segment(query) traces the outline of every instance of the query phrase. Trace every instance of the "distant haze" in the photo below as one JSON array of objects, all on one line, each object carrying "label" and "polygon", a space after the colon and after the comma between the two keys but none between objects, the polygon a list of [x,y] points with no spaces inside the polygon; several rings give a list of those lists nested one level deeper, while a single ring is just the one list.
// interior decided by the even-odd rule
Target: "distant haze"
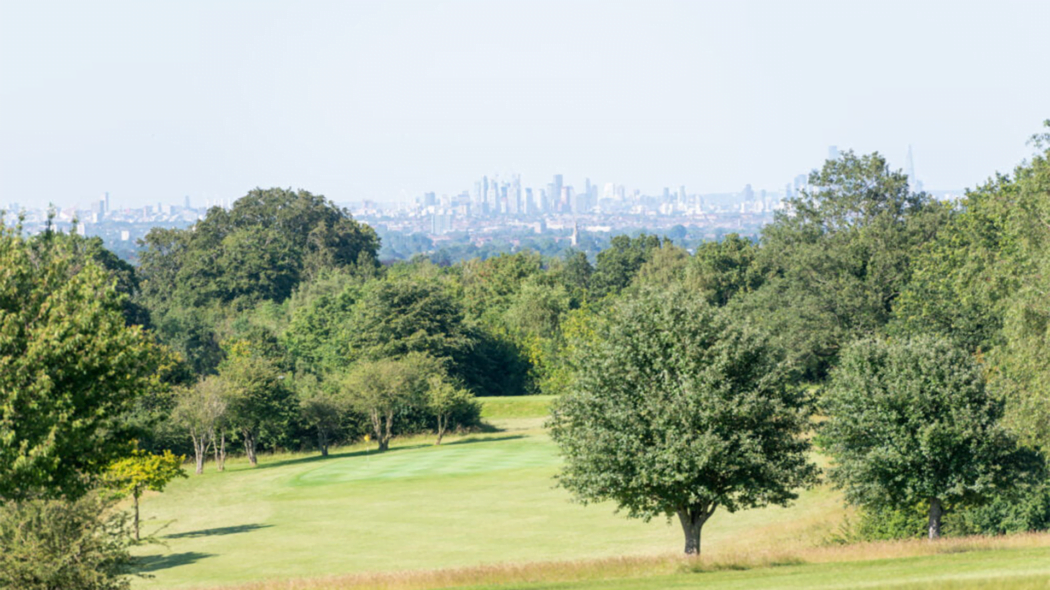
[{"label": "distant haze", "polygon": [[1050,1],[728,2],[495,1],[461,2],[228,1],[22,2],[3,0],[0,4],[0,209],[13,201],[27,207],[89,203],[108,190],[115,206],[235,198],[256,186],[302,187],[338,201],[410,199],[425,191],[459,193],[484,175],[521,173],[523,184],[541,187],[559,172],[568,184],[616,182],[654,195],[667,186],[707,193],[738,191],[747,183],[773,191],[822,162],[830,147],[881,152],[902,169],[908,144],[913,145],[916,176],[931,190],[974,186],[996,171],[1006,172],[1032,152],[1025,142],[1050,115]]}]

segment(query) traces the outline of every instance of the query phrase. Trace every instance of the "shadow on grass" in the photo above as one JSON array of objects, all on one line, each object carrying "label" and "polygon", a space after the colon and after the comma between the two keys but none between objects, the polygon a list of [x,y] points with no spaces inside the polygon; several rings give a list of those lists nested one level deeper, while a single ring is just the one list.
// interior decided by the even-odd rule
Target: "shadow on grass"
[{"label": "shadow on grass", "polygon": [[[399,446],[394,446],[381,453],[376,449],[348,451],[331,451],[327,457],[319,454],[310,456],[269,462],[261,462],[253,469],[263,469],[293,465],[299,465],[325,461],[331,459],[336,459],[382,455],[435,446],[431,443],[419,443]],[[444,443],[440,446],[510,440],[523,438],[527,435],[508,435],[496,437],[484,437],[472,436],[456,441]],[[503,432],[494,428],[491,430],[482,429],[479,433],[490,433]]]},{"label": "shadow on grass", "polygon": [[400,451],[424,448],[432,445],[424,443],[393,447],[381,453],[377,449],[373,449],[350,451],[338,451],[330,452],[328,456],[323,456],[319,454],[306,457],[282,460],[271,462],[261,462],[253,469],[262,469],[292,465],[298,465],[325,461],[331,459],[335,459],[370,456],[375,456],[381,454],[395,453]]},{"label": "shadow on grass", "polygon": [[273,525],[248,524],[241,525],[200,530],[174,534],[165,535],[164,538],[168,539],[189,538],[195,538],[211,536],[225,535],[243,533],[273,526]]},{"label": "shadow on grass", "polygon": [[468,444],[513,440],[526,438],[526,435],[511,435],[492,437],[480,437],[472,436],[451,442],[444,443],[440,446],[448,446]]},{"label": "shadow on grass", "polygon": [[185,552],[172,554],[149,556],[140,556],[133,559],[132,567],[136,573],[148,573],[175,567],[194,563],[202,559],[213,556],[214,554],[195,552]]}]

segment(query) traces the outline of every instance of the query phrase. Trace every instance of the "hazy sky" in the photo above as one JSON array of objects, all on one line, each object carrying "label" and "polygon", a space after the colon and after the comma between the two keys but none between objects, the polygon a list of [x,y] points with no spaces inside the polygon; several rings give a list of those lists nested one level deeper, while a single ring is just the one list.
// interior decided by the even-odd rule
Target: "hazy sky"
[{"label": "hazy sky", "polygon": [[476,2],[212,1],[49,2],[0,0],[0,206],[88,203],[109,190],[114,206],[238,197],[254,186],[302,187],[338,201],[411,198],[427,190],[451,194],[471,187],[481,175],[521,173],[525,186],[544,186],[555,172],[579,188],[585,180],[620,183],[650,193],[684,184],[690,192],[738,191],[746,183],[773,190],[823,162],[829,145],[884,153],[901,168],[908,144],[914,145],[916,174],[930,189],[972,187],[997,170],[1007,172],[1033,151],[1025,142],[1050,114],[1050,1],[831,2],[483,1]]}]

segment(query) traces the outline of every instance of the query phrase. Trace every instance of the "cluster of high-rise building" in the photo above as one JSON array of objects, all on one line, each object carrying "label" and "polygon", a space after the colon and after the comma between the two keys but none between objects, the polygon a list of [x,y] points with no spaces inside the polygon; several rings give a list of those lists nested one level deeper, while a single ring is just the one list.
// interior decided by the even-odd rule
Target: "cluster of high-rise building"
[{"label": "cluster of high-rise building", "polygon": [[622,184],[608,183],[600,185],[587,178],[580,189],[566,183],[563,175],[557,174],[543,187],[524,187],[519,174],[506,179],[485,176],[476,182],[473,190],[449,196],[428,192],[417,198],[413,206],[402,208],[396,213],[376,209],[373,203],[366,202],[360,211],[367,216],[379,215],[424,218],[430,220],[423,230],[438,235],[461,229],[466,224],[524,223],[568,216],[584,218],[675,216],[687,221],[722,214],[763,214],[779,208],[784,197],[791,194],[792,184],[782,193],[771,193],[764,190],[756,191],[749,184],[737,193],[709,194],[689,193],[684,185],[673,189],[668,186],[656,195],[643,194],[639,189],[629,190]]}]

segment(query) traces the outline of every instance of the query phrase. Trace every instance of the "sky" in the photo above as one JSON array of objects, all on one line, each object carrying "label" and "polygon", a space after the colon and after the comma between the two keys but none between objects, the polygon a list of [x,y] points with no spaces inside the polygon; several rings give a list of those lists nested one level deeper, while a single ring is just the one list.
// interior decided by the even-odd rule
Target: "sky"
[{"label": "sky", "polygon": [[1025,143],[1050,116],[1050,1],[658,1],[324,1],[0,1],[0,208],[14,201],[26,207],[85,205],[109,191],[113,207],[219,199],[235,199],[256,186],[302,188],[340,202],[409,200],[426,191],[456,195],[482,176],[521,174],[524,186],[542,187],[558,172],[571,184],[614,182],[650,194],[683,184],[690,193],[733,192],[747,185],[777,191],[797,175],[819,167],[832,145],[864,153],[878,151],[902,169],[908,145],[913,146],[916,176],[930,189],[958,189],[979,184],[997,171],[1009,172],[1035,149]]}]

